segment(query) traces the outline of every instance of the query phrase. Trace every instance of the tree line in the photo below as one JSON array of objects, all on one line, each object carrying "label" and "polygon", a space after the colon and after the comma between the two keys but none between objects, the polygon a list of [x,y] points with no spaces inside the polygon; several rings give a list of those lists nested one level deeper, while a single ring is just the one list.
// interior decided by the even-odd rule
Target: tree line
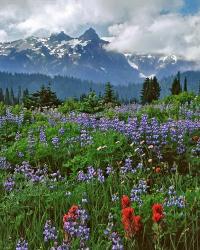
[{"label": "tree line", "polygon": [[[12,87],[10,88],[6,88],[4,92],[2,87],[0,89],[0,101],[8,105],[12,105],[24,103],[26,107],[31,108],[29,107],[44,106],[57,106],[63,102],[57,97],[57,93],[53,91],[50,82],[48,86],[42,85],[40,89],[30,94],[28,88],[22,90],[21,86],[18,87],[18,91],[14,91]],[[89,92],[83,94],[78,98],[73,98],[80,101],[86,101],[86,103],[89,101],[94,102],[94,103],[102,99],[104,103],[125,103],[125,104],[133,102],[139,102],[139,100],[135,98],[129,99],[124,98],[120,98],[117,90],[116,92],[116,88],[109,83],[105,84],[107,85],[103,85],[104,91],[103,96],[100,91],[97,97],[97,91],[90,88]],[[146,78],[142,86],[140,93],[140,103],[144,104],[148,104],[160,98],[161,90],[161,86],[156,77],[151,78]],[[185,76],[184,82],[182,88],[180,73],[179,71],[172,82],[170,90],[172,95],[178,95],[183,91],[188,92],[187,79]]]},{"label": "tree line", "polygon": [[2,102],[6,104],[7,105],[14,105],[23,103],[24,99],[29,95],[29,92],[27,88],[24,90],[23,91],[19,85],[17,94],[14,94],[14,92],[13,88],[6,88],[4,92],[2,88],[0,88],[0,102]]}]

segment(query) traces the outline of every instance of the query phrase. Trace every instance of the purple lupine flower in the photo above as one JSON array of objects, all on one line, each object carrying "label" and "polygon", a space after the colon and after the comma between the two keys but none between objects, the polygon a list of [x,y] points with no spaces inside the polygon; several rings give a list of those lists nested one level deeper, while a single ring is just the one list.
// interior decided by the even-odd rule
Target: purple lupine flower
[{"label": "purple lupine flower", "polygon": [[131,191],[130,197],[131,201],[138,203],[140,207],[143,203],[143,202],[141,198],[141,195],[148,193],[147,192],[148,187],[146,181],[142,180],[139,180],[138,186],[137,184]]},{"label": "purple lupine flower", "polygon": [[22,152],[18,152],[17,154],[19,158],[23,158],[24,157],[24,153]]},{"label": "purple lupine flower", "polygon": [[57,172],[50,174],[49,178],[50,176],[52,178],[51,181],[56,182],[63,179],[61,175],[59,169]]},{"label": "purple lupine flower", "polygon": [[40,128],[39,139],[40,137],[40,142],[46,145],[47,144],[47,140],[46,135],[44,129],[45,128]]},{"label": "purple lupine flower", "polygon": [[57,245],[51,248],[51,250],[70,250],[70,246],[69,242],[67,242],[63,241],[62,245],[59,246]]},{"label": "purple lupine flower", "polygon": [[23,174],[26,180],[27,179],[28,181],[32,181],[33,183],[44,182],[45,178],[45,176],[47,173],[47,169],[45,168],[41,169],[37,169],[36,172],[29,164],[29,163],[24,161],[21,166],[16,166],[15,170],[14,175],[19,174]]},{"label": "purple lupine flower", "polygon": [[27,241],[22,238],[17,242],[16,249],[17,250],[28,250],[28,245]]},{"label": "purple lupine flower", "polygon": [[2,170],[6,170],[11,168],[11,167],[10,163],[7,162],[6,157],[0,157],[0,169]]},{"label": "purple lupine flower", "polygon": [[59,145],[60,140],[59,137],[53,137],[52,140],[52,144],[55,145],[53,146],[57,148]]},{"label": "purple lupine flower", "polygon": [[81,129],[80,136],[80,140],[81,146],[84,146],[92,144],[92,135],[91,137],[87,131],[83,129],[82,131]]},{"label": "purple lupine flower", "polygon": [[170,186],[168,190],[168,195],[171,196],[176,194],[175,187],[174,186]]},{"label": "purple lupine flower", "polygon": [[110,249],[115,250],[121,250],[125,249],[123,247],[122,241],[120,237],[117,232],[113,232],[114,223],[113,222],[113,216],[110,212],[108,218],[108,222],[106,230],[105,229],[104,233],[112,243],[112,248]]},{"label": "purple lupine flower", "polygon": [[51,240],[56,240],[57,238],[57,233],[56,228],[52,225],[52,221],[51,220],[47,220],[49,221],[46,221],[44,228],[43,234],[44,236],[44,241],[47,242]]},{"label": "purple lupine flower", "polygon": [[114,172],[114,170],[112,166],[107,166],[106,170],[106,174],[109,175],[113,174]]},{"label": "purple lupine flower", "polygon": [[87,176],[88,180],[89,180],[93,179],[96,175],[96,173],[95,169],[91,166],[89,166],[87,170]]},{"label": "purple lupine flower", "polygon": [[15,140],[18,141],[20,140],[21,136],[20,132],[17,132],[15,136]]},{"label": "purple lupine flower", "polygon": [[110,236],[110,238],[112,242],[112,250],[122,250],[124,249],[121,238],[120,237],[118,234],[119,233],[113,232],[112,232]]},{"label": "purple lupine flower", "polygon": [[64,231],[68,233],[72,238],[76,238],[80,239],[80,249],[86,249],[86,243],[89,239],[90,233],[90,229],[87,225],[88,219],[89,218],[87,213],[86,210],[79,208],[78,209],[76,212],[77,217],[75,221],[69,220],[68,219],[65,223],[64,221]]},{"label": "purple lupine flower", "polygon": [[4,183],[4,187],[7,192],[11,192],[13,189],[15,185],[15,181],[14,181],[13,177],[11,177],[7,178],[7,179]]},{"label": "purple lupine flower", "polygon": [[170,186],[167,193],[168,195],[168,196],[165,200],[164,206],[169,207],[173,207],[184,208],[185,206],[185,196],[181,195],[182,196],[177,196],[175,189],[175,187],[174,186]]},{"label": "purple lupine flower", "polygon": [[112,202],[115,202],[119,200],[119,196],[117,194],[113,194],[111,198]]},{"label": "purple lupine flower", "polygon": [[97,177],[99,182],[102,183],[105,181],[105,176],[104,178],[103,171],[100,169],[98,169],[97,172]]},{"label": "purple lupine flower", "polygon": [[77,180],[80,181],[84,181],[88,180],[86,173],[85,175],[83,171],[79,171],[78,173]]},{"label": "purple lupine flower", "polygon": [[128,157],[125,161],[125,163],[123,167],[121,167],[120,172],[121,174],[125,174],[130,172],[135,173],[135,171],[137,170],[133,169],[132,164],[132,160],[129,158]]},{"label": "purple lupine flower", "polygon": [[138,166],[137,164],[136,169],[141,170],[143,169],[143,163],[139,162],[141,163],[138,163]]},{"label": "purple lupine flower", "polygon": [[199,157],[200,155],[200,138],[197,142],[196,146],[191,150],[191,153],[195,156]]},{"label": "purple lupine flower", "polygon": [[65,129],[63,127],[59,129],[59,132],[62,136],[65,132]]}]

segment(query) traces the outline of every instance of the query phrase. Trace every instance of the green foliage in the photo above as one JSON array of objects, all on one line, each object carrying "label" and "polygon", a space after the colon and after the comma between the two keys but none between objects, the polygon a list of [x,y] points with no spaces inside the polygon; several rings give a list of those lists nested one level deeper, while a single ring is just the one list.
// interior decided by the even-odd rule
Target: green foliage
[{"label": "green foliage", "polygon": [[141,109],[139,113],[138,112],[138,117],[140,117],[144,114],[147,114],[149,118],[157,117],[158,120],[162,122],[166,121],[169,117],[168,113],[167,112],[162,110],[158,107],[152,105],[148,105]]},{"label": "green foliage", "polygon": [[178,95],[174,96],[169,96],[165,98],[164,98],[162,102],[164,102],[166,104],[183,104],[190,103],[194,101],[199,105],[200,101],[200,98],[198,96],[191,92],[187,93],[188,92],[183,92]]},{"label": "green foliage", "polygon": [[63,104],[58,107],[58,111],[64,113],[62,114],[66,114],[72,111],[77,111],[79,110],[81,105],[80,102],[75,99],[69,98],[71,99],[66,100]]},{"label": "green foliage", "polygon": [[5,113],[6,107],[4,103],[2,102],[0,102],[0,115],[6,114]]},{"label": "green foliage", "polygon": [[127,144],[127,139],[122,135],[118,133],[112,131],[108,131],[103,133],[98,131],[99,132],[92,133],[93,142],[92,144],[87,146],[85,151],[81,150],[81,153],[76,155],[73,159],[69,161],[65,165],[68,169],[72,169],[76,172],[81,169],[86,169],[87,166],[91,166],[93,165],[96,167],[100,167],[104,169],[109,165],[115,165],[117,161],[119,161],[127,156],[130,151],[130,147]]},{"label": "green foliage", "polygon": [[102,100],[98,98],[96,94],[94,93],[96,92],[91,91],[83,100],[80,104],[80,109],[79,109],[81,112],[90,113],[90,114],[95,113],[102,111],[103,111],[104,107],[103,106]]}]

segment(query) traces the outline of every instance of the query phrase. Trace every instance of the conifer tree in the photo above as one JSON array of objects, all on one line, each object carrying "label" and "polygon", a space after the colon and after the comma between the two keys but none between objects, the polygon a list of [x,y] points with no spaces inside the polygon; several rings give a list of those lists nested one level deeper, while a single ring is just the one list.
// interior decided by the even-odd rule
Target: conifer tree
[{"label": "conifer tree", "polygon": [[27,88],[23,91],[23,99],[29,96],[29,92]]},{"label": "conifer tree", "polygon": [[177,76],[178,83],[181,85],[181,80],[180,77],[181,79],[180,75],[180,71],[178,71]]},{"label": "conifer tree", "polygon": [[0,102],[4,102],[4,95],[3,90],[4,89],[0,88]]},{"label": "conifer tree", "polygon": [[184,83],[184,92],[185,92],[189,91],[187,89],[187,78],[185,76]]},{"label": "conifer tree", "polygon": [[158,100],[159,98],[161,89],[156,77],[155,77],[152,79],[146,78],[143,84],[143,87],[141,93],[141,100],[142,104],[149,103],[150,103],[154,100]]},{"label": "conifer tree", "polygon": [[117,99],[115,95],[111,84],[108,82],[105,87],[105,91],[103,99],[104,101],[104,103],[114,103],[118,100]]},{"label": "conifer tree", "polygon": [[22,101],[22,90],[20,85],[18,88],[17,99],[17,103],[19,103],[19,105]]},{"label": "conifer tree", "polygon": [[55,93],[51,90],[50,85],[47,87],[46,87],[43,85],[40,90],[34,93],[30,96],[26,96],[25,100],[24,101],[26,107],[30,108],[31,106],[36,107],[55,107],[62,103],[61,102],[57,97]]},{"label": "conifer tree", "polygon": [[12,105],[16,104],[16,102],[13,90],[11,87],[10,92],[10,104]]},{"label": "conifer tree", "polygon": [[200,95],[200,80],[199,83],[198,95]]},{"label": "conifer tree", "polygon": [[171,90],[171,94],[173,95],[177,95],[181,93],[182,91],[180,80],[180,72],[178,72],[177,77],[174,78],[171,89],[169,90]]},{"label": "conifer tree", "polygon": [[150,80],[149,78],[146,78],[143,84],[143,86],[141,92],[141,103],[144,104],[148,102],[148,92],[149,88]]},{"label": "conifer tree", "polygon": [[158,100],[160,96],[160,93],[161,89],[157,79],[155,75],[154,78],[150,81],[152,81],[151,85],[152,84],[151,88],[152,94],[152,100]]},{"label": "conifer tree", "polygon": [[6,103],[4,104],[10,105],[10,95],[9,90],[10,89],[6,88],[4,102]]}]

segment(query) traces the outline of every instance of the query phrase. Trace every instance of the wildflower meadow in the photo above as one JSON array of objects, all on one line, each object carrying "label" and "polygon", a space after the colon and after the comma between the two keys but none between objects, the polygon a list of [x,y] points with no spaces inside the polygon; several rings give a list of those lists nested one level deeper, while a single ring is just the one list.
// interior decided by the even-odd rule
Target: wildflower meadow
[{"label": "wildflower meadow", "polygon": [[0,249],[5,250],[74,250],[100,250],[104,249],[121,250],[181,249],[194,250],[200,249],[200,107],[200,97],[194,95],[186,97],[176,96],[163,99],[149,105],[130,104],[125,106],[109,107],[93,112],[85,112],[75,106],[68,109],[69,102],[54,108],[42,107],[44,108],[26,109],[23,105],[7,106],[1,103],[0,108],[0,207]]}]

